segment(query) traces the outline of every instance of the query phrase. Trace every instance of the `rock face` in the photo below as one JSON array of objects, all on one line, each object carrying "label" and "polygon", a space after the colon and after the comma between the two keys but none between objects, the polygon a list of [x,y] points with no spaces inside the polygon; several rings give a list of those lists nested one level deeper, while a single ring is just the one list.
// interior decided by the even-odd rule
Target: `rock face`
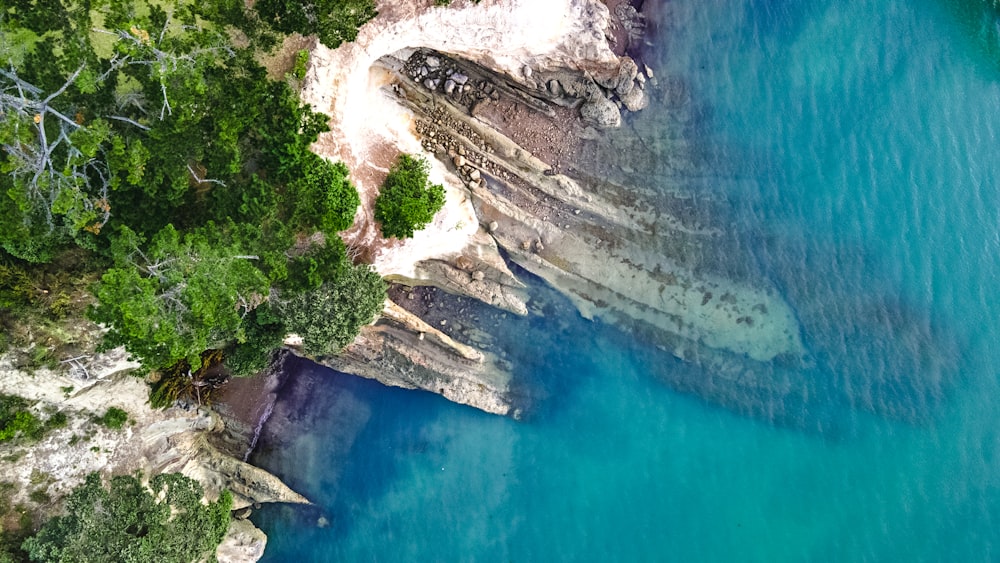
[{"label": "rock face", "polygon": [[[442,9],[392,5],[360,31],[358,41],[333,51],[316,48],[303,94],[306,101],[332,115],[331,130],[314,147],[320,154],[345,161],[354,173],[364,201],[354,229],[345,234],[348,243],[364,249],[378,271],[391,281],[411,285],[431,285],[522,315],[528,311],[523,287],[504,262],[504,257],[541,278],[572,300],[584,317],[599,318],[640,334],[682,359],[719,366],[742,362],[796,361],[803,353],[798,324],[790,307],[768,286],[735,282],[686,267],[682,240],[711,236],[711,230],[691,225],[625,186],[595,178],[572,178],[561,173],[576,144],[621,124],[623,112],[644,109],[657,82],[631,58],[615,56],[608,44],[609,10],[597,0],[556,0],[542,3],[514,0]],[[446,337],[390,303],[380,321],[367,329],[340,357],[323,360],[337,369],[399,386],[425,389],[491,412],[513,414],[509,376],[504,365]],[[446,206],[430,227],[404,243],[381,241],[371,217],[374,190],[396,153],[423,150],[435,155],[430,178],[447,186]],[[529,25],[542,19],[551,25]]]},{"label": "rock face", "polygon": [[510,372],[490,355],[456,341],[391,301],[387,301],[382,317],[373,325],[364,328],[358,338],[336,357],[322,358],[319,362],[341,371],[376,380],[391,386],[424,390],[440,394],[452,401],[472,406],[491,413],[518,417],[519,412],[510,390]]},{"label": "rock face", "polygon": [[219,563],[252,563],[260,560],[263,555],[267,541],[266,535],[249,521],[244,519],[233,519],[225,537],[216,550],[216,557]]},{"label": "rock face", "polygon": [[[52,430],[38,443],[20,446],[4,444],[3,449],[20,448],[16,451],[5,451],[0,467],[4,480],[16,483],[14,502],[34,506],[27,492],[37,489],[36,475],[46,475],[45,491],[56,502],[82,482],[89,473],[121,474],[142,471],[146,476],[177,471],[200,481],[209,497],[215,499],[223,488],[233,491],[235,509],[261,502],[309,502],[268,472],[220,452],[208,442],[207,437],[222,430],[222,421],[208,409],[175,407],[155,411],[147,405],[148,387],[143,379],[124,373],[138,366],[127,360],[125,350],[117,349],[105,354],[94,354],[86,360],[86,371],[74,370],[75,376],[43,370],[31,375],[15,369],[0,356],[0,393],[17,395],[37,402],[34,408],[56,410],[67,416],[67,427]],[[118,431],[95,424],[93,417],[102,415],[110,406],[122,409],[129,415],[129,424]],[[47,503],[37,511],[45,515],[58,507],[58,503]],[[230,561],[257,561],[242,555]],[[246,523],[240,530],[248,534],[252,524]]]},{"label": "rock face", "polygon": [[[634,194],[627,199],[628,187],[607,184],[586,186],[562,174],[551,174],[549,164],[538,159],[492,127],[467,114],[469,108],[436,99],[430,111],[418,84],[405,74],[399,78],[408,83],[399,88],[410,108],[418,115],[417,131],[427,130],[421,119],[447,125],[449,131],[436,131],[434,143],[441,143],[445,137],[457,141],[466,159],[486,171],[491,180],[470,185],[470,196],[481,224],[492,227],[489,232],[515,263],[545,280],[572,300],[585,318],[598,317],[621,324],[641,323],[673,336],[670,345],[680,357],[692,345],[716,349],[766,362],[780,356],[796,357],[803,354],[796,319],[787,304],[771,290],[737,284],[710,274],[696,274],[678,264],[678,252],[670,249],[671,232],[683,230],[683,220],[660,211]],[[622,79],[634,77],[635,66],[632,62]],[[517,85],[505,84],[496,89],[516,89]],[[463,68],[463,73],[474,74],[476,69]],[[448,61],[444,54],[435,54],[436,59]]]}]

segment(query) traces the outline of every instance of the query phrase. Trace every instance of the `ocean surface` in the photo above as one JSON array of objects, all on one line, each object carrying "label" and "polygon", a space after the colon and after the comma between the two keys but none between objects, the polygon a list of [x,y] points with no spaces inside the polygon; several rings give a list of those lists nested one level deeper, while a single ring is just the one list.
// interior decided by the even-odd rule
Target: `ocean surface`
[{"label": "ocean surface", "polygon": [[301,362],[293,364],[311,401],[290,416],[298,433],[278,446],[263,444],[253,461],[272,469],[317,504],[313,507],[266,507],[252,517],[270,536],[264,561],[642,561],[723,562],[1000,561],[1000,42],[1000,22],[984,1],[647,0],[650,45],[642,55],[661,81],[684,95],[655,99],[646,118],[662,117],[663,131],[642,129],[653,147],[679,135],[693,148],[699,166],[686,174],[658,164],[648,173],[663,178],[664,190],[684,190],[705,203],[728,238],[728,260],[742,263],[786,296],[801,320],[810,362],[773,372],[805,390],[777,416],[680,389],[670,375],[692,369],[604,325],[581,319],[567,302],[537,282],[531,291],[544,314],[522,319],[481,311],[490,331],[516,369],[535,406],[523,422],[491,416],[426,393],[393,389]]}]

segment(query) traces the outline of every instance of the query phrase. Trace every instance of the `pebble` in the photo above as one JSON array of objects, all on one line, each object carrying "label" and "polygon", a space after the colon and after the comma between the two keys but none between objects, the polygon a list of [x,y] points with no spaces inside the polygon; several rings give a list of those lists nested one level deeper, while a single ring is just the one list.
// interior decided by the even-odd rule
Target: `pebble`
[{"label": "pebble", "polygon": [[481,172],[477,169],[473,168],[469,173],[470,180],[477,181],[481,178]]},{"label": "pebble", "polygon": [[440,322],[440,325],[443,326],[447,325],[447,321],[446,319],[442,319]]},{"label": "pebble", "polygon": [[489,223],[489,230],[492,232],[496,232],[499,227],[499,224],[495,221],[493,221]]},{"label": "pebble", "polygon": [[466,163],[466,159],[462,156],[461,155],[458,155],[454,156],[453,161],[454,165],[458,168],[462,168]]}]

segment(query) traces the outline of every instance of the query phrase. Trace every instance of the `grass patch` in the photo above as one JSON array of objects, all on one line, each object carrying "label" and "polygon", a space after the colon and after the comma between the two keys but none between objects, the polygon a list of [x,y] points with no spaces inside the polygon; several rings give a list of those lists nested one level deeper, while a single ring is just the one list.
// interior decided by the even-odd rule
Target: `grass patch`
[{"label": "grass patch", "polygon": [[22,397],[10,395],[0,395],[0,442],[13,441],[17,439],[23,439],[31,441],[38,440],[51,430],[68,426],[68,417],[63,412],[56,412],[44,420],[30,410],[31,403]]},{"label": "grass patch", "polygon": [[122,429],[128,420],[128,416],[127,412],[116,407],[110,407],[105,413],[105,414],[96,420],[97,423],[111,429],[118,430]]},{"label": "grass patch", "polygon": [[29,499],[37,504],[46,504],[50,502],[51,498],[44,488],[40,488],[33,491],[29,494]]}]

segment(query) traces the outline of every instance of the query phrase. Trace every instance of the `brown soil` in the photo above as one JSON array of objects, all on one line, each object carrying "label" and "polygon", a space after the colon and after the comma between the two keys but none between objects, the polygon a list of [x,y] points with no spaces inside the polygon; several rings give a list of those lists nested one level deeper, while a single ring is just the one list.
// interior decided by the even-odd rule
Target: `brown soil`
[{"label": "brown soil", "polygon": [[582,145],[579,131],[584,127],[576,109],[552,106],[556,113],[556,117],[552,118],[536,111],[526,105],[505,97],[497,101],[487,100],[476,106],[473,115],[494,124],[496,130],[551,166],[555,172],[560,172],[563,167],[577,156]]},{"label": "brown soil", "polygon": [[312,36],[303,36],[296,33],[285,37],[280,47],[272,53],[261,57],[260,63],[267,69],[269,78],[273,80],[283,80],[285,76],[293,70],[297,53],[301,50],[312,50],[316,43],[316,38]]}]

